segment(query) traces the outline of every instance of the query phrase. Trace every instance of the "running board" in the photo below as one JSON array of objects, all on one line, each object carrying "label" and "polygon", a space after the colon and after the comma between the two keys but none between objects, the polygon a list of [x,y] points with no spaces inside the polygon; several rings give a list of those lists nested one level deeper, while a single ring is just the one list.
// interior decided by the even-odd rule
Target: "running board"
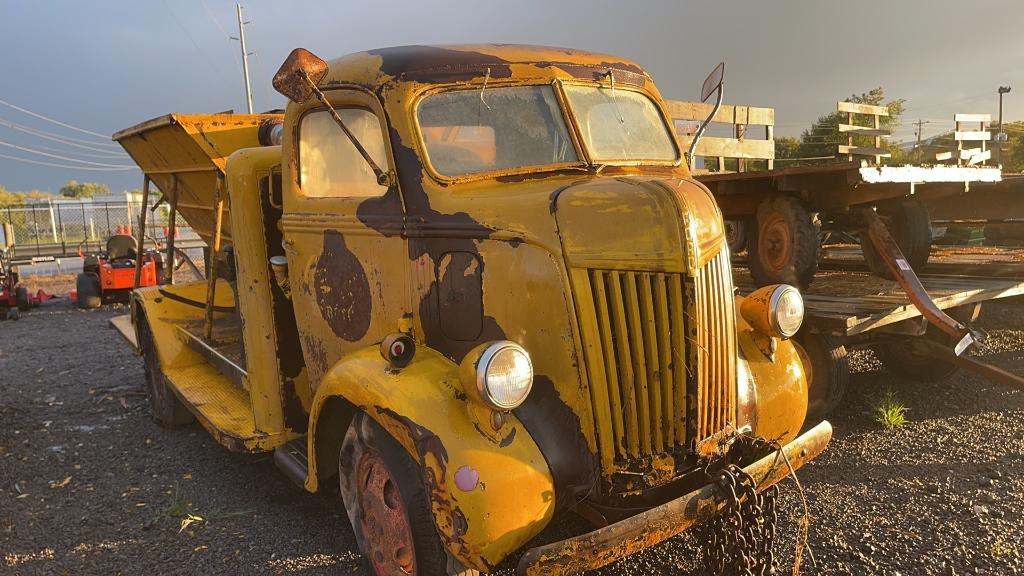
[{"label": "running board", "polygon": [[300,488],[304,488],[308,473],[308,458],[306,437],[300,437],[274,449],[274,463],[288,478]]},{"label": "running board", "polygon": [[188,347],[202,356],[214,367],[242,389],[248,389],[247,370],[213,346],[181,325],[175,327],[176,336]]}]

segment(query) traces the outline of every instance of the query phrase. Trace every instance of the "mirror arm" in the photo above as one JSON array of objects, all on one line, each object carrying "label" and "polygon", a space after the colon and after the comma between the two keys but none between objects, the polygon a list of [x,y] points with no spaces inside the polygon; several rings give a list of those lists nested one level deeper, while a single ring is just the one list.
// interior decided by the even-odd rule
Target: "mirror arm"
[{"label": "mirror arm", "polygon": [[317,98],[326,108],[334,121],[342,130],[353,145],[375,174],[378,184],[384,186],[392,186],[394,178],[390,171],[386,172],[379,167],[356,137],[345,124],[333,106],[327,100],[324,94],[304,71],[300,71],[301,76],[308,84]]},{"label": "mirror arm", "polygon": [[718,88],[716,100],[714,107],[710,115],[704,120],[695,133],[687,154],[687,160],[690,165],[691,171],[693,168],[693,159],[697,145],[707,127],[712,121],[720,109],[723,101],[724,87],[724,82]]}]

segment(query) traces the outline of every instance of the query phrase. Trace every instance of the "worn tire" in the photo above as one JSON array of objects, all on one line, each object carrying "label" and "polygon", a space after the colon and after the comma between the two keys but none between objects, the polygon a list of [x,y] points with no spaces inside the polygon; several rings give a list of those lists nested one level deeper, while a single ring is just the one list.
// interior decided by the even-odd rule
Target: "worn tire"
[{"label": "worn tire", "polygon": [[841,340],[833,336],[805,333],[800,333],[793,341],[804,365],[808,378],[808,405],[805,423],[816,423],[838,407],[848,387],[850,375],[848,352]]},{"label": "worn tire", "polygon": [[170,388],[160,366],[151,329],[148,322],[141,314],[137,320],[139,345],[144,361],[147,397],[149,401],[154,421],[163,428],[175,428],[192,422],[195,418]]},{"label": "worn tire", "polygon": [[749,255],[748,262],[752,277],[757,286],[783,283],[805,288],[811,283],[817,270],[820,245],[817,226],[803,203],[796,197],[780,195],[768,199],[759,204],[755,226],[751,226],[748,244]]},{"label": "worn tire", "polygon": [[[931,235],[930,218],[927,207],[917,199],[903,199],[896,202],[878,206],[877,210],[910,266],[916,271],[921,271],[929,258],[932,240]],[[866,232],[861,234],[861,246],[865,261],[869,269],[873,274],[890,280],[894,278],[881,256],[874,248]]]},{"label": "worn tire", "polygon": [[99,279],[95,274],[88,272],[84,272],[79,274],[76,280],[77,300],[77,306],[82,309],[94,309],[100,307],[102,303],[102,299]]},{"label": "worn tire", "polygon": [[[413,554],[410,574],[422,576],[446,575],[451,576],[479,576],[479,571],[462,567],[451,559],[443,546],[434,521],[431,505],[426,491],[421,468],[395,439],[370,417],[360,413],[355,416],[343,440],[339,457],[339,487],[343,502],[364,559],[367,573],[382,576],[405,572],[398,568],[391,570],[376,568],[385,560],[384,551],[411,535]],[[404,530],[388,530],[390,538],[384,539],[377,520],[382,511],[403,515],[407,536],[400,535]],[[379,491],[375,490],[380,475],[387,475]],[[394,558],[406,557],[398,551],[406,548],[402,546],[394,551]],[[386,469],[379,472],[378,466],[382,466]]]},{"label": "worn tire", "polygon": [[[933,382],[947,379],[959,371],[959,367],[955,364],[934,357],[926,353],[921,352],[912,339],[904,340],[879,344],[874,347],[874,353],[886,370],[895,375],[906,379],[923,382]],[[927,338],[932,336],[926,335],[916,338]]]},{"label": "worn tire", "polygon": [[17,308],[21,311],[26,311],[30,309],[31,303],[27,289],[23,286],[17,286],[15,291]]},{"label": "worn tire", "polygon": [[727,243],[731,254],[737,254],[747,249],[748,239],[748,220],[725,220],[725,227]]}]

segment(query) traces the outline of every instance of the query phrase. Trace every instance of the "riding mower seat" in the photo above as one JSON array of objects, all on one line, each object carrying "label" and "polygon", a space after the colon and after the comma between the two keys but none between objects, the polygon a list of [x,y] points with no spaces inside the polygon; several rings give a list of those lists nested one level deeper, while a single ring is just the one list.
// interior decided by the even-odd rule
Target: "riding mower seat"
[{"label": "riding mower seat", "polygon": [[114,261],[122,259],[126,259],[135,260],[138,252],[138,246],[136,238],[130,235],[118,234],[110,237],[107,242],[106,249],[106,256],[109,261]]}]

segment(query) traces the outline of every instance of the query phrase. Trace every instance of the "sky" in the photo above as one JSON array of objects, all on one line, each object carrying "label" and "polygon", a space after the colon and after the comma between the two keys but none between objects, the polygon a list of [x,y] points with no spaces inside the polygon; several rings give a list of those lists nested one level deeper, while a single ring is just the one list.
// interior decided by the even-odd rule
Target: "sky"
[{"label": "sky", "polygon": [[[394,45],[453,43],[524,43],[571,47],[624,56],[645,66],[666,98],[696,100],[703,78],[718,61],[726,61],[726,102],[776,108],[776,136],[797,135],[819,116],[834,110],[836,101],[881,85],[889,96],[907,99],[904,123],[895,133],[896,140],[913,138],[915,119],[925,119],[924,137],[951,130],[954,112],[997,113],[997,86],[1014,87],[1004,100],[1005,121],[1024,119],[1024,0],[861,0],[849,3],[831,0],[588,0],[392,0],[371,2],[249,0],[244,3],[254,102],[256,112],[284,106],[284,99],[271,88],[270,77],[291,49],[302,45],[328,60],[355,51]],[[140,171],[110,168],[131,163],[104,135],[169,112],[198,113],[245,109],[239,44],[234,0],[0,0],[0,155],[102,170],[71,169],[31,164],[0,157],[0,185],[12,191],[38,189],[55,192],[68,180],[105,182],[114,191],[140,187]],[[88,132],[82,132],[37,118],[2,103],[10,104]]]}]

